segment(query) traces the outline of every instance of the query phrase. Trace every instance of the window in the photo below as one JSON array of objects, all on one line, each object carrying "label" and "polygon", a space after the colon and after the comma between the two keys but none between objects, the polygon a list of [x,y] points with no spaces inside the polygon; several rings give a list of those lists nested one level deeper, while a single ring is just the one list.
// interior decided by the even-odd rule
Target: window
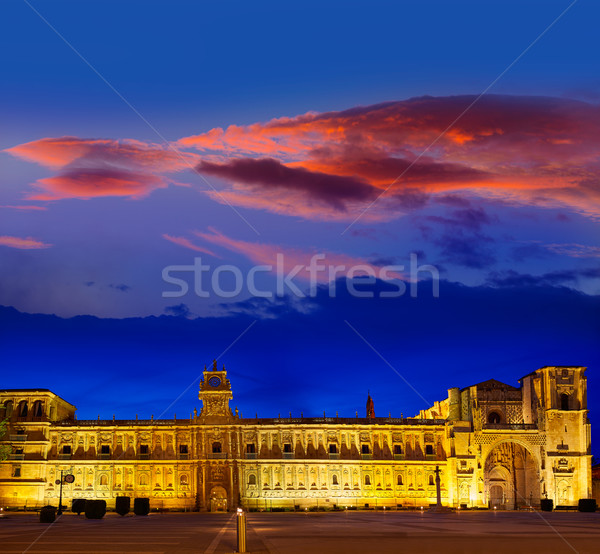
[{"label": "window", "polygon": [[246,445],[246,452],[252,454],[256,452],[256,447],[254,443],[249,443],[247,444]]},{"label": "window", "polygon": [[562,394],[561,395],[561,410],[565,410],[565,411],[569,410],[569,395],[564,393]]},{"label": "window", "polygon": [[28,402],[26,401],[22,401],[20,404],[19,418],[20,417],[27,417],[28,413]]},{"label": "window", "polygon": [[4,417],[9,418],[12,416],[13,408],[13,402],[11,401],[7,401],[4,405],[5,411]]},{"label": "window", "polygon": [[394,454],[397,455],[401,455],[402,453],[402,445],[397,444],[395,445],[394,446]]},{"label": "window", "polygon": [[434,485],[434,477],[435,476],[431,475],[429,477],[429,486]]},{"label": "window", "polygon": [[332,477],[332,483],[333,485],[337,485],[339,484],[337,475],[335,473]]},{"label": "window", "polygon": [[180,486],[187,486],[188,484],[188,478],[187,474],[182,474],[180,477]]},{"label": "window", "polygon": [[222,451],[221,443],[219,442],[213,442],[212,447],[212,452],[215,453],[221,453]]},{"label": "window", "polygon": [[179,447],[179,453],[182,454],[188,454],[188,445],[186,444],[181,444]]},{"label": "window", "polygon": [[285,443],[284,446],[284,450],[282,450],[286,453],[291,453],[292,451],[292,445],[289,443]]},{"label": "window", "polygon": [[364,454],[368,454],[370,453],[370,449],[369,445],[365,444],[364,443],[361,447],[361,453]]},{"label": "window", "polygon": [[370,486],[371,484],[371,480],[369,475],[365,475],[364,479],[364,483],[366,486]]},{"label": "window", "polygon": [[142,486],[147,486],[148,484],[148,476],[145,474],[141,474],[139,478],[139,485]]},{"label": "window", "polygon": [[34,404],[33,409],[33,413],[34,417],[42,417],[43,413],[42,402],[37,400]]},{"label": "window", "polygon": [[105,455],[109,455],[110,453],[110,446],[108,445],[101,445],[101,454]]},{"label": "window", "polygon": [[426,455],[432,455],[434,454],[433,449],[433,445],[429,444],[428,444],[426,446]]},{"label": "window", "polygon": [[403,480],[402,475],[399,474],[397,477],[397,485],[399,486],[403,485]]},{"label": "window", "polygon": [[248,477],[248,485],[256,485],[256,475],[254,474],[250,474]]},{"label": "window", "polygon": [[68,455],[69,455],[72,453],[72,449],[71,445],[64,445],[62,448],[62,453]]},{"label": "window", "polygon": [[16,478],[21,477],[21,467],[19,466],[13,466],[12,473],[12,477]]},{"label": "window", "polygon": [[329,453],[331,454],[335,454],[338,452],[336,444],[329,444]]},{"label": "window", "polygon": [[106,474],[102,474],[100,477],[99,482],[100,485],[108,485],[108,478]]},{"label": "window", "polygon": [[18,429],[16,433],[18,435],[23,435],[25,434],[25,430],[23,429]]},{"label": "window", "polygon": [[19,455],[23,455],[23,448],[16,448],[15,450],[15,454]]},{"label": "window", "polygon": [[488,423],[493,424],[500,424],[501,422],[501,417],[499,413],[495,412],[491,412],[488,416]]},{"label": "window", "polygon": [[149,453],[149,446],[145,444],[141,444],[143,445],[140,445],[140,454],[144,454],[145,455]]}]

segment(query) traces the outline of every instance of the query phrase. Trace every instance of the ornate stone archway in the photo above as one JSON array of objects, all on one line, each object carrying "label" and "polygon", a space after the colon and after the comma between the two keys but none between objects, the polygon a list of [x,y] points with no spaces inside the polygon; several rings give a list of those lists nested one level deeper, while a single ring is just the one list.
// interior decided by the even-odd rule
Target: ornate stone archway
[{"label": "ornate stone archway", "polygon": [[540,495],[540,469],[538,460],[531,450],[519,442],[511,440],[503,440],[492,446],[485,459],[484,474],[485,497],[490,507],[501,509],[516,509],[524,505],[535,505],[539,503]]},{"label": "ornate stone archway", "polygon": [[227,493],[224,487],[217,485],[212,488],[210,494],[210,512],[223,511],[228,511],[228,504]]}]

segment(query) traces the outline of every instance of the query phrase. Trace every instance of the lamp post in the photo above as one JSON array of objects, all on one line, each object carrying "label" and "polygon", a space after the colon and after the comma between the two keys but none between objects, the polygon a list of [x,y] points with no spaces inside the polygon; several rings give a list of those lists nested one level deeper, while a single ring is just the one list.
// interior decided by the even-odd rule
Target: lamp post
[{"label": "lamp post", "polygon": [[59,516],[61,516],[63,512],[62,511],[62,500],[63,480],[63,470],[61,469],[60,483],[59,496],[59,504],[57,514]]},{"label": "lamp post", "polygon": [[60,480],[56,479],[56,484],[60,483],[59,494],[59,504],[57,514],[59,516],[63,514],[62,507],[62,502],[63,482],[66,482],[70,484],[74,482],[75,478],[73,474],[69,473],[63,476],[64,470],[60,470],[61,475]]}]

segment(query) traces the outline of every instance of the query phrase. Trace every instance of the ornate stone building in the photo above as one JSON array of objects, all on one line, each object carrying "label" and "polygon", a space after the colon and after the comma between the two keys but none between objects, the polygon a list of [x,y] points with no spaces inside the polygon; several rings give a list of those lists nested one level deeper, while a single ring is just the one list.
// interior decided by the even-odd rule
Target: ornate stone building
[{"label": "ornate stone building", "polygon": [[150,497],[152,507],[173,509],[228,510],[240,505],[250,508],[428,506],[436,501],[435,468],[440,467],[442,504],[457,507],[495,507],[506,510],[539,503],[540,498],[552,498],[556,505],[575,505],[579,498],[591,497],[590,427],[587,416],[585,367],[543,367],[521,378],[519,389],[492,379],[463,389],[451,388],[447,398],[412,418],[375,417],[371,401],[367,418],[243,418],[228,407],[233,394],[225,369],[219,370],[215,363],[200,383],[201,412],[183,420],[76,420],[75,407],[48,390],[0,390],[0,419],[9,419],[9,428],[2,442],[12,449],[7,461],[0,463],[0,506],[38,506],[57,502],[60,472],[74,474],[75,483],[63,485],[63,498],[104,498],[110,506],[118,495]]}]

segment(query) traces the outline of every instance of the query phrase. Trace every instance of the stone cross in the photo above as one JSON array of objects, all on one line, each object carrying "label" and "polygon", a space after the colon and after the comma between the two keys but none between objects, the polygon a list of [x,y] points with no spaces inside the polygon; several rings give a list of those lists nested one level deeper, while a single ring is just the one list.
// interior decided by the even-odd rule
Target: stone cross
[{"label": "stone cross", "polygon": [[436,508],[440,508],[442,507],[441,500],[441,488],[440,471],[439,466],[436,466],[435,472],[436,476],[435,478],[436,486],[437,504]]}]

